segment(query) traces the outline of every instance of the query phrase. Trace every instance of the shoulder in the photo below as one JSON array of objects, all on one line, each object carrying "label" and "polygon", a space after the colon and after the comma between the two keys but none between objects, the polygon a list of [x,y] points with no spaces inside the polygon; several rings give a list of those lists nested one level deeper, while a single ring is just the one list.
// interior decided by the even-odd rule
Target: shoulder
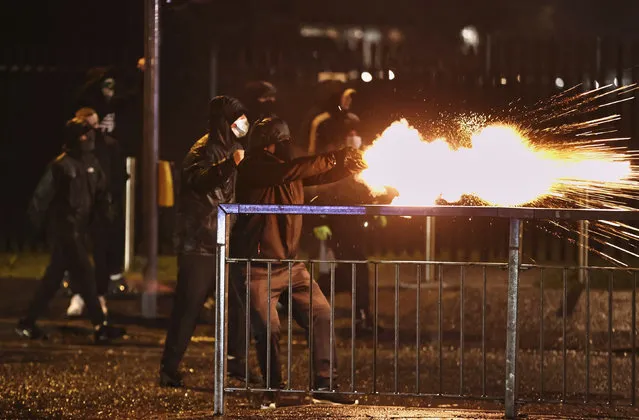
[{"label": "shoulder", "polygon": [[75,178],[77,174],[77,166],[72,158],[65,153],[61,153],[51,164],[51,171],[55,174],[60,175],[64,175],[71,178]]}]

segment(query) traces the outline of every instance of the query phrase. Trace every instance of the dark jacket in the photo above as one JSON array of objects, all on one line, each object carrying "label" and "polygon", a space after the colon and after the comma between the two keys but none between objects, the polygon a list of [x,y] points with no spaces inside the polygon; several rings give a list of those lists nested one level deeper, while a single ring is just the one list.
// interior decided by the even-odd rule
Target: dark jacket
[{"label": "dark jacket", "polygon": [[51,165],[51,172],[53,180],[54,191],[50,206],[50,214],[55,235],[80,234],[86,233],[92,220],[97,217],[108,217],[110,200],[106,187],[106,179],[98,161],[93,154],[74,155],[70,152],[64,152]]},{"label": "dark jacket", "polygon": [[178,253],[189,254],[215,255],[216,248],[217,208],[219,204],[234,202],[236,166],[232,156],[236,150],[242,148],[231,131],[230,125],[244,113],[243,107],[237,100],[227,97],[216,97],[211,101],[210,108],[211,113],[209,133],[198,140],[192,147],[183,161],[179,196],[177,202],[176,239]]},{"label": "dark jacket", "polygon": [[[338,151],[321,155],[299,158],[285,162],[265,150],[257,150],[241,162],[238,168],[237,189],[237,202],[245,204],[268,204],[299,205],[304,203],[303,187],[307,185],[316,185],[334,182],[352,174],[339,164]],[[255,215],[240,215],[233,229],[231,248],[232,255],[239,257],[278,259],[296,258],[302,227],[302,215],[289,215],[257,214]]]}]

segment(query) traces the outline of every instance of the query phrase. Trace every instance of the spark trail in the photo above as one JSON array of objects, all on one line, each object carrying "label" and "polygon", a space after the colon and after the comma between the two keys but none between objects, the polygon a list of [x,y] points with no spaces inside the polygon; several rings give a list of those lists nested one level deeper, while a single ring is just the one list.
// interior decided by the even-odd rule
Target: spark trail
[{"label": "spark trail", "polygon": [[[639,172],[633,163],[637,155],[624,145],[628,138],[619,136],[616,124],[622,119],[619,114],[601,114],[613,106],[634,98],[624,96],[638,88],[633,85],[612,89],[608,86],[581,93],[572,88],[531,107],[523,107],[515,104],[497,116],[475,116],[457,119],[459,138],[449,139],[442,138],[428,139],[403,119],[390,125],[363,154],[369,166],[358,178],[374,192],[383,192],[388,186],[400,193],[393,203],[399,205],[432,205],[438,203],[464,203],[470,200],[475,204],[499,206],[535,206],[542,207],[632,209],[627,202],[639,199]],[[638,258],[639,231],[632,226],[617,222],[591,222],[591,240],[602,245],[593,251],[616,264],[626,265],[601,249],[610,248]],[[551,229],[579,232],[561,223],[549,222]]]}]

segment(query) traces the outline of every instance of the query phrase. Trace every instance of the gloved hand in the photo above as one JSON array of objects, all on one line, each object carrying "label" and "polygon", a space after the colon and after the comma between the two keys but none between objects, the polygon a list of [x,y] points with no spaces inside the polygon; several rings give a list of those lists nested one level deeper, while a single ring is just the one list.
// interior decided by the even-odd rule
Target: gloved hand
[{"label": "gloved hand", "polygon": [[319,240],[325,240],[329,239],[332,235],[332,232],[329,226],[324,225],[322,226],[318,226],[313,229],[314,236]]},{"label": "gloved hand", "polygon": [[337,164],[342,166],[350,172],[354,174],[360,172],[368,167],[366,163],[363,159],[362,153],[358,150],[354,149],[350,147],[346,147],[335,152],[335,156],[337,161]]}]

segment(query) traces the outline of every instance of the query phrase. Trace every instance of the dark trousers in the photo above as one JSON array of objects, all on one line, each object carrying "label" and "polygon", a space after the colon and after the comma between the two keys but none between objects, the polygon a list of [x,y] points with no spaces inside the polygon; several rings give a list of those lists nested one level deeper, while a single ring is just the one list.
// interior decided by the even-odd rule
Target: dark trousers
[{"label": "dark trousers", "polygon": [[69,272],[72,289],[81,295],[85,303],[91,322],[95,325],[101,325],[106,320],[101,308],[97,296],[94,272],[86,245],[81,234],[65,234],[55,238],[51,259],[40,284],[28,309],[26,321],[33,323],[38,319],[47,308],[50,302],[59,288],[63,279],[65,271]]},{"label": "dark trousers", "polygon": [[[199,315],[210,289],[215,286],[217,260],[214,255],[178,255],[178,275],[173,307],[168,329],[161,363],[166,370],[173,371],[177,370],[195,329]],[[229,332],[229,354],[243,360],[245,347],[242,340],[244,336],[244,320],[242,315],[245,311],[242,296],[235,290],[235,281],[230,281],[228,294]]]},{"label": "dark trousers", "polygon": [[[369,318],[370,299],[369,280],[370,276],[367,264],[355,264],[355,268],[356,306],[357,316],[363,315]],[[350,260],[365,261],[367,258],[359,247],[351,241],[344,240],[340,235],[334,233],[333,238],[327,243],[333,250],[336,260]],[[338,263],[335,267],[335,292],[352,292],[352,264],[344,263]],[[318,280],[321,290],[326,296],[330,296],[330,273],[328,274],[322,274]]]},{"label": "dark trousers", "polygon": [[[268,287],[268,267],[254,264],[251,268],[250,287],[250,294],[251,317],[256,343],[258,358],[263,377],[267,377],[268,315],[270,311],[270,387],[278,387],[282,382],[280,359],[280,322],[276,306],[281,293],[288,289],[289,279],[288,267],[272,266],[270,291]],[[335,350],[330,348],[330,307],[316,282],[311,282],[310,275],[303,263],[297,263],[292,266],[291,276],[292,280],[292,287],[291,291],[293,316],[297,323],[308,332],[310,325],[310,309],[312,305],[313,325],[312,345],[315,386],[319,383],[325,383],[330,377],[330,352]],[[334,356],[334,369],[337,365],[337,360]],[[312,303],[310,294],[312,286]]]},{"label": "dark trousers", "polygon": [[107,294],[110,282],[110,275],[122,273],[124,253],[124,220],[122,214],[119,214],[113,222],[103,221],[97,222],[93,229],[93,251],[98,295],[102,296]]}]

